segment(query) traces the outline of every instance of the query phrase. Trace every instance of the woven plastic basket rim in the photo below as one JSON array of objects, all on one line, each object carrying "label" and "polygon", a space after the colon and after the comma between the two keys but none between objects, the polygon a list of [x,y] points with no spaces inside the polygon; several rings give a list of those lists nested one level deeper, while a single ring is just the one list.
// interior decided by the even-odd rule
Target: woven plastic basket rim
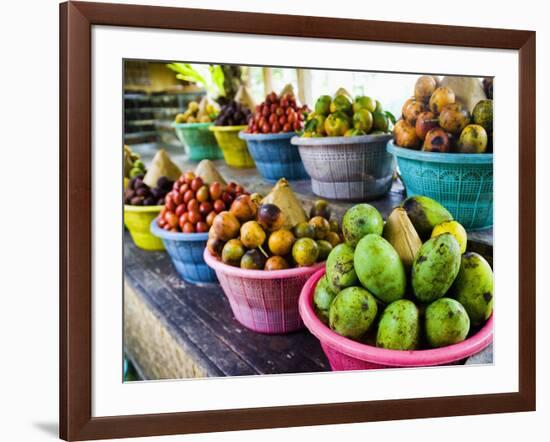
[{"label": "woven plastic basket rim", "polygon": [[209,127],[209,130],[213,132],[239,132],[247,128],[247,125],[227,126],[218,126],[214,125]]},{"label": "woven plastic basket rim", "polygon": [[171,122],[171,127],[176,128],[183,128],[181,129],[187,128],[191,129],[192,128],[201,128],[211,126],[215,123],[211,122],[197,123],[177,123],[173,122],[172,124]]},{"label": "woven plastic basket rim", "polygon": [[163,205],[143,206],[137,206],[124,204],[124,211],[126,212],[141,213],[145,213],[160,212],[164,206]]},{"label": "woven plastic basket rim", "polygon": [[346,355],[360,360],[390,366],[406,366],[410,367],[440,365],[463,359],[486,348],[492,340],[493,334],[493,315],[489,318],[484,326],[474,335],[460,343],[436,349],[405,351],[383,349],[360,343],[337,334],[319,320],[314,311],[312,304],[315,287],[320,278],[326,273],[322,268],[309,278],[302,290],[299,300],[299,310],[301,318],[308,330],[322,342],[333,349]]},{"label": "woven plastic basket rim", "polygon": [[296,136],[291,139],[291,143],[294,145],[306,147],[311,146],[325,146],[327,147],[354,144],[371,144],[371,143],[388,141],[392,138],[391,134],[377,134],[375,135],[365,135],[349,137],[331,137],[305,138]]},{"label": "woven plastic basket rim", "polygon": [[393,140],[389,140],[387,146],[387,151],[393,154],[397,157],[426,162],[456,164],[489,164],[493,163],[493,153],[477,154],[445,153],[426,152],[400,147],[394,144]]},{"label": "woven plastic basket rim", "polygon": [[157,223],[159,217],[156,217],[151,223],[150,228],[150,232],[154,235],[160,238],[165,239],[176,241],[184,241],[188,242],[197,241],[207,241],[208,237],[208,233],[190,233],[170,232],[163,229],[159,227]]},{"label": "woven plastic basket rim", "polygon": [[282,270],[275,270],[271,271],[243,269],[225,264],[218,259],[212,256],[206,248],[204,251],[204,258],[206,263],[213,269],[227,275],[248,279],[284,279],[311,274],[323,269],[325,265],[325,262],[317,263],[312,266],[295,268]]},{"label": "woven plastic basket rim", "polygon": [[257,141],[265,141],[274,140],[289,139],[295,136],[297,132],[284,132],[273,134],[252,134],[241,131],[239,134],[239,138],[246,140]]}]

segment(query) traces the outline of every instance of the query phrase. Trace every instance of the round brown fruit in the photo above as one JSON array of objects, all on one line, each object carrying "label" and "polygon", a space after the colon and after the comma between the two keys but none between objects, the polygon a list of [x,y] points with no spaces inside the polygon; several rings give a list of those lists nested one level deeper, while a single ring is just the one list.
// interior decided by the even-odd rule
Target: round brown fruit
[{"label": "round brown fruit", "polygon": [[212,182],[209,188],[209,191],[211,199],[215,201],[221,197],[222,191],[223,190],[221,184],[218,182]]},{"label": "round brown fruit", "polygon": [[333,231],[332,231],[328,233],[326,238],[324,239],[326,240],[334,247],[339,244],[341,243],[341,239],[338,233]]},{"label": "round brown fruit", "polygon": [[175,212],[176,216],[180,217],[187,209],[186,205],[185,204],[181,204],[177,206]]},{"label": "round brown fruit", "polygon": [[427,104],[431,96],[435,90],[437,86],[436,81],[434,77],[425,75],[418,78],[415,84],[415,96],[416,100]]},{"label": "round brown fruit", "polygon": [[315,230],[313,226],[308,223],[309,222],[304,221],[304,222],[299,223],[295,226],[294,227],[293,231],[296,238],[302,238],[306,237],[314,239],[315,235]]},{"label": "round brown fruit", "polygon": [[286,229],[280,229],[270,234],[268,241],[268,245],[269,249],[273,255],[286,255],[291,252],[293,245],[295,241],[295,237],[291,231]]},{"label": "round brown fruit", "polygon": [[320,262],[325,261],[332,250],[333,247],[331,243],[327,240],[319,240],[317,241],[316,241],[319,251],[318,258],[316,259]]},{"label": "round brown fruit", "polygon": [[218,199],[214,201],[213,207],[216,213],[220,213],[225,210],[225,206],[226,208],[224,201],[220,199]]},{"label": "round brown fruit", "polygon": [[436,114],[439,114],[445,105],[451,104],[455,103],[455,95],[453,91],[449,88],[445,87],[440,87],[435,90],[430,98],[429,102],[429,106],[430,110]]},{"label": "round brown fruit", "polygon": [[316,216],[320,216],[328,220],[330,219],[331,213],[331,209],[328,202],[325,200],[320,199],[315,201],[310,211],[310,218],[312,218]]},{"label": "round brown fruit", "polygon": [[199,210],[200,204],[198,200],[196,199],[191,199],[187,204],[187,211],[192,212],[198,212]]},{"label": "round brown fruit", "polygon": [[319,253],[319,248],[317,244],[313,239],[309,238],[299,238],[294,244],[292,248],[292,256],[295,262],[300,266],[309,266],[313,264],[317,261]]},{"label": "round brown fruit", "polygon": [[195,173],[191,171],[188,171],[184,173],[184,180],[187,184],[191,184],[192,180],[196,177]]},{"label": "round brown fruit", "polygon": [[204,233],[208,232],[209,228],[209,227],[206,222],[202,221],[198,221],[195,226],[197,234],[198,233]]},{"label": "round brown fruit", "polygon": [[393,131],[393,135],[395,144],[402,147],[411,148],[415,149],[419,147],[421,142],[419,138],[416,133],[415,127],[412,126],[404,120],[399,120],[396,124]]},{"label": "round brown fruit", "polygon": [[420,140],[424,140],[428,132],[432,129],[438,126],[438,120],[433,112],[427,111],[429,112],[424,112],[419,115],[416,122],[415,128],[416,134]]},{"label": "round brown fruit", "polygon": [[257,220],[264,229],[269,232],[277,230],[281,228],[284,223],[284,215],[277,205],[271,204],[264,204],[259,207],[257,214]]},{"label": "round brown fruit", "polygon": [[258,222],[254,221],[248,221],[241,226],[240,233],[240,237],[241,241],[246,247],[251,249],[256,248],[262,245],[267,237],[265,232]]},{"label": "round brown fruit", "polygon": [[183,229],[182,228],[183,233],[195,233],[195,228],[193,224],[189,222],[188,222],[184,224]]},{"label": "round brown fruit", "polygon": [[185,212],[179,217],[178,224],[179,225],[181,230],[183,230],[184,225],[188,222],[189,222],[188,216],[188,212]]},{"label": "round brown fruit", "polygon": [[257,211],[257,206],[255,202],[251,198],[249,195],[243,195],[238,196],[231,205],[230,212],[237,217],[237,219],[242,223],[254,219],[256,215]]},{"label": "round brown fruit", "polygon": [[202,218],[199,212],[197,211],[192,211],[188,212],[188,220],[191,224],[195,225],[201,221],[202,221]]},{"label": "round brown fruit", "polygon": [[422,149],[423,151],[432,152],[446,153],[451,151],[451,144],[448,136],[446,132],[441,128],[434,128],[427,133]]},{"label": "round brown fruit", "polygon": [[263,270],[266,262],[265,256],[257,249],[252,249],[254,250],[249,250],[245,253],[241,259],[240,263],[240,267],[244,269],[257,270]]},{"label": "round brown fruit", "polygon": [[207,248],[208,250],[213,256],[220,257],[225,243],[221,240],[217,238],[209,238],[207,241]]},{"label": "round brown fruit", "polygon": [[204,185],[197,190],[196,195],[196,199],[200,202],[204,202],[208,201],[210,197],[208,187]]},{"label": "round brown fruit", "polygon": [[235,266],[239,266],[241,259],[245,253],[245,248],[239,239],[234,239],[229,240],[224,246],[222,250],[222,261],[226,264]]},{"label": "round brown fruit", "polygon": [[165,219],[168,226],[169,224],[169,227],[177,227],[179,219],[178,218],[174,212],[167,212],[166,216],[165,214]]},{"label": "round brown fruit", "polygon": [[204,201],[206,202],[201,202],[199,208],[199,212],[202,216],[206,218],[210,213],[214,213],[212,203],[208,201]]},{"label": "round brown fruit", "polygon": [[211,211],[206,217],[206,224],[207,222],[208,226],[212,226],[214,218],[215,218],[217,214],[215,211]]},{"label": "round brown fruit", "polygon": [[409,104],[410,104],[416,101],[415,97],[410,97],[412,98],[407,99],[404,103],[402,107],[402,117],[405,118],[405,111]]},{"label": "round brown fruit", "polygon": [[459,135],[462,131],[470,122],[470,115],[468,111],[455,104],[448,105],[444,106],[440,113],[439,120],[439,125],[446,131],[454,135]]},{"label": "round brown fruit", "polygon": [[264,269],[265,270],[267,271],[282,270],[290,268],[288,263],[283,257],[279,256],[273,256],[269,258],[268,258],[265,264]]},{"label": "round brown fruit", "polygon": [[426,107],[423,102],[414,100],[405,108],[404,115],[405,120],[412,126],[414,126],[418,117],[421,113],[426,111]]},{"label": "round brown fruit", "polygon": [[195,197],[195,195],[193,191],[189,189],[189,190],[186,191],[183,197],[183,202],[186,204],[190,201]]},{"label": "round brown fruit", "polygon": [[320,216],[315,216],[309,220],[309,225],[313,226],[315,234],[314,237],[316,239],[324,239],[330,231],[330,223],[324,218]]},{"label": "round brown fruit", "polygon": [[196,192],[197,191],[204,185],[203,179],[199,176],[200,177],[196,177],[191,181],[190,186],[191,189]]},{"label": "round brown fruit", "polygon": [[235,238],[239,235],[240,224],[236,217],[228,211],[223,211],[215,217],[213,222],[212,227],[216,236],[217,237],[222,240],[225,241]]}]

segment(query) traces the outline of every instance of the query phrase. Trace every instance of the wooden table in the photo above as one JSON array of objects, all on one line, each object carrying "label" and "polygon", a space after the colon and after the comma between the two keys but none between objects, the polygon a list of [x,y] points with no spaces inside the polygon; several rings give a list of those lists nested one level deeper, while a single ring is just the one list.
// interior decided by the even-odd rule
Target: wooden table
[{"label": "wooden table", "polygon": [[[233,316],[228,302],[219,284],[196,286],[181,280],[178,276],[166,252],[149,252],[137,249],[126,231],[124,245],[125,263],[124,321],[125,346],[126,352],[144,379],[173,379],[177,378],[314,372],[329,371],[330,367],[317,339],[306,330],[285,335],[264,335],[250,331],[238,323]],[[221,160],[217,166],[226,179],[238,181],[249,190],[266,194],[271,187],[259,178],[255,169],[241,170],[230,169]],[[386,217],[393,207],[399,204],[405,197],[404,190],[400,182],[396,181],[390,193],[380,200],[370,202]],[[308,209],[317,197],[312,194],[309,181],[292,182],[295,192]],[[470,234],[470,238],[492,246],[492,229]],[[469,364],[492,362],[492,347],[469,360]],[[330,202],[339,221],[346,209],[355,203]],[[194,166],[179,162],[184,171]]]}]

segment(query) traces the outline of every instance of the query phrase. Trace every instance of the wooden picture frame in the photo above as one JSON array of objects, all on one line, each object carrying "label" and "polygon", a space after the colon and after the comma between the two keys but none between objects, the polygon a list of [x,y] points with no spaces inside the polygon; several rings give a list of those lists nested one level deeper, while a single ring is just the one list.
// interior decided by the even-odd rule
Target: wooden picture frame
[{"label": "wooden picture frame", "polygon": [[[60,437],[67,440],[114,438],[344,423],[526,411],[535,410],[535,332],[536,328],[535,301],[536,212],[535,163],[535,32],[404,23],[218,11],[163,7],[70,2],[60,4]],[[92,232],[91,55],[91,29],[93,25],[119,26],[353,40],[517,50],[519,54],[519,81],[521,92],[519,99],[519,275],[519,392],[511,393],[311,405],[125,416],[92,417],[92,284],[91,262]]]}]

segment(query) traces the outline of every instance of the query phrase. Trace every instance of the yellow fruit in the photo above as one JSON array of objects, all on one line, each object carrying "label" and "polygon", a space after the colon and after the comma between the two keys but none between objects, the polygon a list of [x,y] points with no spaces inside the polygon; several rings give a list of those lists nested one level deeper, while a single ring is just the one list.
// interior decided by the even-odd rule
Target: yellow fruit
[{"label": "yellow fruit", "polygon": [[431,237],[435,237],[444,233],[451,233],[455,238],[459,244],[461,253],[464,254],[466,250],[467,244],[467,234],[464,228],[461,224],[456,221],[445,221],[435,226],[432,232]]},{"label": "yellow fruit", "polygon": [[383,237],[394,247],[406,269],[409,270],[411,267],[415,257],[422,244],[421,240],[412,223],[409,218],[405,209],[397,207],[392,210],[386,221],[383,232]]},{"label": "yellow fruit", "polygon": [[289,254],[295,241],[295,237],[291,231],[285,229],[281,229],[274,232],[269,236],[268,243],[268,247],[272,254],[277,255],[283,256]]}]

